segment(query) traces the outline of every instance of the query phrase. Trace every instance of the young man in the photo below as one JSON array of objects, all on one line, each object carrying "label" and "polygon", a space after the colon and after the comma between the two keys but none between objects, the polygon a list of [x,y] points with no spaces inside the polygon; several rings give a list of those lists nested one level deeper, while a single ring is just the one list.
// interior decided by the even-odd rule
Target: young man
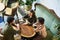
[{"label": "young man", "polygon": [[7,18],[7,23],[5,27],[4,27],[2,31],[4,38],[3,36],[3,40],[14,40],[14,34],[15,34],[19,31],[14,30],[13,27],[13,26],[17,28],[17,27],[14,23],[14,18],[10,16]]},{"label": "young man", "polygon": [[44,24],[44,20],[45,22],[44,18],[40,17],[38,17],[38,20],[36,24],[36,28],[35,31],[37,32],[36,36],[34,40],[44,40],[42,39],[46,38],[47,34],[45,25]]}]

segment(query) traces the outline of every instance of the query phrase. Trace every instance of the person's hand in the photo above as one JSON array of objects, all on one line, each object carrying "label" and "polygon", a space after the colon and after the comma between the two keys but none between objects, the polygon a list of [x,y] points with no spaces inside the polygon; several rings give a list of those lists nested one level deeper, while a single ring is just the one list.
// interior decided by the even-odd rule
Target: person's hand
[{"label": "person's hand", "polygon": [[38,32],[41,31],[37,28],[33,30],[36,32]]}]

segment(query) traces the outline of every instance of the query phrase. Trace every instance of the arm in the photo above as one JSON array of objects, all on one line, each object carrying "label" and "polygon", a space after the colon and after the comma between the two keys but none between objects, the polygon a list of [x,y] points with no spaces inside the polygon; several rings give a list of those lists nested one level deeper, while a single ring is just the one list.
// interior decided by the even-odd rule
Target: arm
[{"label": "arm", "polygon": [[42,30],[41,28],[41,34],[45,39],[47,35],[46,27],[44,26]]},{"label": "arm", "polygon": [[5,25],[1,32],[3,35],[4,33],[7,29],[8,25]]}]

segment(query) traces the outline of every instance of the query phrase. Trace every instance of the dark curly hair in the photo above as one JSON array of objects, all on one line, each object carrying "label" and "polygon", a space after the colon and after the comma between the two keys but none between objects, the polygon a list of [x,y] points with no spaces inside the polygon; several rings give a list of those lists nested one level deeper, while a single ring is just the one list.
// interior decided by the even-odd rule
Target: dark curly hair
[{"label": "dark curly hair", "polygon": [[38,17],[38,21],[42,24],[44,24],[44,20],[45,22],[44,18],[40,17]]}]

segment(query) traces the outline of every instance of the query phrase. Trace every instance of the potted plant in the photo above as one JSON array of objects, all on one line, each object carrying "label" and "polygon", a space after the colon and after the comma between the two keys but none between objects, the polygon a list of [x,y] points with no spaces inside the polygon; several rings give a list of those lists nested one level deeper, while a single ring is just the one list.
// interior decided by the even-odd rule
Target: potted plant
[{"label": "potted plant", "polygon": [[58,31],[56,36],[55,34],[53,37],[53,40],[59,40],[60,38],[60,24],[56,24],[58,25],[55,25],[54,29],[55,27]]}]

